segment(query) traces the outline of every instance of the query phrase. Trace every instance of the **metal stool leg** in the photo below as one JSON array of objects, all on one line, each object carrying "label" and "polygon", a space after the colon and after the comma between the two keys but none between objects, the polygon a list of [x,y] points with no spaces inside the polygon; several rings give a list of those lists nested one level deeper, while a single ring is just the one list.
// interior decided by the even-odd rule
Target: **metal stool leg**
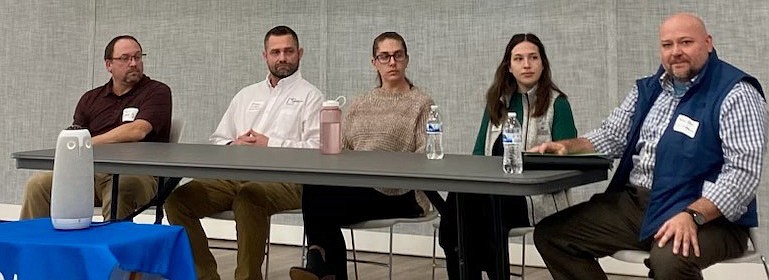
[{"label": "metal stool leg", "polygon": [[525,278],[525,270],[526,264],[525,260],[526,256],[526,235],[525,233],[522,237],[522,247],[521,266],[521,279],[524,280]]},{"label": "metal stool leg", "polygon": [[271,223],[268,223],[268,232],[266,241],[265,252],[265,267],[264,278],[265,280],[269,279],[269,269],[270,249],[271,242],[270,239],[270,233]]},{"label": "metal stool leg", "polygon": [[392,264],[393,254],[393,226],[389,226],[389,251],[388,270],[388,280],[392,280],[393,268]]},{"label": "metal stool leg", "polygon": [[354,237],[354,230],[352,229],[350,229],[351,237],[352,248],[353,258],[354,269],[355,275],[355,279],[358,280],[359,280],[358,268],[357,264],[358,260],[357,260],[355,244]]},{"label": "metal stool leg", "polygon": [[761,256],[761,260],[762,260],[766,275],[768,280],[769,280],[769,268],[767,266],[766,258],[763,256]]},{"label": "metal stool leg", "polygon": [[434,228],[433,237],[432,259],[432,275],[431,279],[434,280],[435,280],[435,272],[437,264],[436,261],[436,247],[437,240],[436,242],[437,234],[437,228]]},{"label": "metal stool leg", "polygon": [[300,263],[302,267],[306,267],[307,258],[306,253],[307,255],[307,250],[305,250],[306,246],[307,246],[306,242],[307,242],[306,236],[306,232],[303,227],[302,240],[302,244],[300,249],[301,251],[301,256]]}]

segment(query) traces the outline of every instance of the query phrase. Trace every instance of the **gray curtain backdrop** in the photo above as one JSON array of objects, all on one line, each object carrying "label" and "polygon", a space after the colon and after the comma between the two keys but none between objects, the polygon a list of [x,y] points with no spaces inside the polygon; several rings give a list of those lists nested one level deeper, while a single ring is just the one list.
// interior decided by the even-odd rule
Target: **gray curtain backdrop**
[{"label": "gray curtain backdrop", "polygon": [[[10,154],[16,151],[53,148],[58,131],[70,124],[75,104],[83,92],[108,81],[102,57],[105,44],[116,35],[131,34],[139,39],[146,53],[145,72],[153,78],[167,83],[173,90],[174,116],[188,120],[181,142],[206,143],[232,97],[240,88],[264,79],[268,72],[261,56],[264,33],[276,25],[289,25],[298,32],[304,52],[301,69],[303,76],[322,90],[328,99],[343,95],[349,98],[363,93],[375,86],[375,72],[370,63],[372,38],[384,31],[397,31],[406,38],[411,58],[407,74],[417,85],[426,89],[440,106],[445,123],[444,142],[448,153],[471,153],[483,107],[483,97],[510,37],[515,33],[533,32],[543,40],[550,58],[555,82],[568,93],[580,134],[598,126],[603,118],[622,100],[636,78],[653,73],[658,65],[657,28],[664,17],[678,11],[694,11],[704,18],[721,57],[765,82],[769,76],[766,55],[769,35],[769,2],[756,0],[720,1],[622,1],[618,0],[554,1],[519,0],[467,1],[420,1],[394,0],[386,2],[325,0],[315,1],[179,1],[101,1],[64,0],[21,1],[3,0],[0,12],[0,154],[5,156],[0,162],[0,203],[20,204],[23,192],[23,184],[32,171],[17,170]],[[762,225],[768,225],[769,202],[766,198],[767,180],[765,171],[759,196]],[[578,202],[605,188],[605,183],[574,189],[572,194]],[[429,233],[429,225],[400,228],[401,232]]]}]

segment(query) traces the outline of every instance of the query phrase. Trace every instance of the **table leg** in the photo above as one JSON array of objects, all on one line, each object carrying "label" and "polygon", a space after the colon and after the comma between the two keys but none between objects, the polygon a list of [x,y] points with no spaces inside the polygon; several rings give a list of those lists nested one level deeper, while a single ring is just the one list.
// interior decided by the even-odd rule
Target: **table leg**
[{"label": "table leg", "polygon": [[111,210],[110,221],[115,222],[113,221],[117,221],[118,204],[119,184],[119,174],[112,174],[112,182],[111,203]]},{"label": "table leg", "polygon": [[157,177],[158,182],[157,187],[158,185],[158,190],[156,195],[155,204],[156,207],[155,212],[155,220],[154,224],[162,224],[162,220],[164,216],[163,207],[164,199],[160,199],[160,197],[161,193],[165,190],[167,181],[168,181],[166,177]]},{"label": "table leg", "polygon": [[156,217],[155,224],[161,224],[164,216],[164,211],[163,206],[165,201],[175,188],[181,180],[183,178],[177,177],[158,177],[158,192],[156,196],[155,207],[156,205]]},{"label": "table leg", "polygon": [[164,216],[163,208],[164,202],[171,193],[175,189],[176,185],[180,182],[181,178],[177,177],[157,177],[157,183],[158,188],[157,192],[151,201],[135,210],[135,211],[123,219],[125,221],[131,221],[139,214],[146,210],[151,206],[155,206],[156,208],[155,224],[161,224]]},{"label": "table leg", "polygon": [[463,221],[467,218],[464,217],[465,211],[463,211],[465,202],[465,195],[462,193],[457,193],[456,198],[456,203],[457,235],[458,255],[458,259],[459,273],[460,279],[470,279],[467,264],[468,261],[465,252],[464,243],[464,238]]},{"label": "table leg", "polygon": [[493,273],[497,277],[491,279],[509,279],[510,277],[509,259],[508,250],[508,234],[502,225],[502,200],[500,195],[491,195],[492,219],[492,229],[494,241],[494,252],[497,263],[495,271],[490,271],[487,273]]}]

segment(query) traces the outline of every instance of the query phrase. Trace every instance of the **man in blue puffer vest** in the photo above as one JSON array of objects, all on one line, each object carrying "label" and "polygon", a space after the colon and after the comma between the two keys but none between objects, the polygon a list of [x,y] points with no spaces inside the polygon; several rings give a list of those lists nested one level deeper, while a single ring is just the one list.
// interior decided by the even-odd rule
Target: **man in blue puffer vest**
[{"label": "man in blue puffer vest", "polygon": [[594,195],[590,200],[543,219],[536,227],[534,238],[537,247],[554,279],[607,279],[596,259],[624,249],[650,251],[646,264],[650,269],[650,277],[661,279],[702,279],[701,270],[717,262],[742,255],[747,248],[748,228],[758,225],[755,196],[761,175],[767,128],[767,114],[762,87],[756,79],[718,58],[710,36],[701,19],[694,15],[682,13],[669,17],[661,24],[659,32],[661,66],[655,75],[638,80],[628,96],[597,129],[580,138],[542,144],[531,151],[563,154],[572,153],[599,152],[621,160],[606,193]]}]

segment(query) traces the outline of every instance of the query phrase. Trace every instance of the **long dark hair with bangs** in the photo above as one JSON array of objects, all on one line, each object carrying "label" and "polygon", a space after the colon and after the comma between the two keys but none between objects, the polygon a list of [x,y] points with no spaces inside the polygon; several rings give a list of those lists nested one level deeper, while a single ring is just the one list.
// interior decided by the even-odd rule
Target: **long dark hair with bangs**
[{"label": "long dark hair with bangs", "polygon": [[511,96],[518,91],[518,84],[515,78],[510,71],[511,52],[514,47],[523,42],[530,42],[538,47],[540,57],[542,62],[543,68],[540,78],[537,83],[538,87],[535,94],[537,98],[535,102],[532,117],[540,117],[546,112],[551,101],[551,92],[555,91],[562,95],[566,95],[552,82],[550,64],[543,45],[541,41],[536,35],[529,33],[513,35],[506,47],[502,60],[497,68],[494,80],[492,84],[489,88],[486,95],[486,109],[488,110],[491,121],[494,125],[500,125],[504,122],[507,112],[506,104],[502,101],[502,96]]}]

